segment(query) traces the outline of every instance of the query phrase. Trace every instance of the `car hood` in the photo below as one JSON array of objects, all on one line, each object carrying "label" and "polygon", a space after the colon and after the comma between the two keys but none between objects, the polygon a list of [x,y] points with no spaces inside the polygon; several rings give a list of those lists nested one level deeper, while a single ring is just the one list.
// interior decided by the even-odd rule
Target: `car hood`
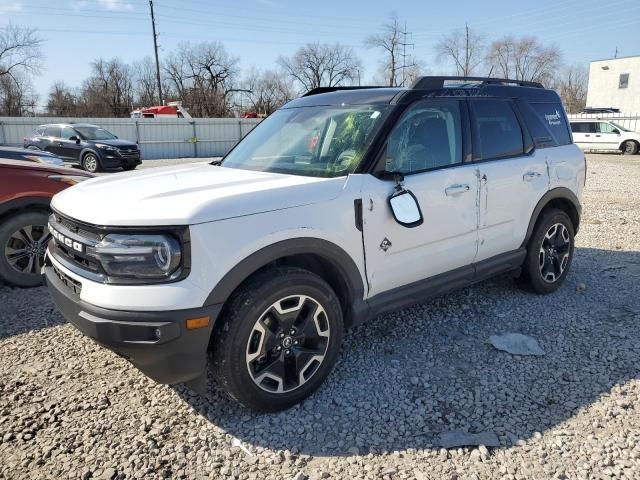
[{"label": "car hood", "polygon": [[260,172],[214,166],[207,163],[198,163],[178,166],[153,168],[148,170],[120,173],[100,177],[80,183],[54,196],[51,206],[62,214],[83,222],[103,226],[140,226],[185,225],[202,223],[300,206],[332,199],[338,196],[344,185],[346,177],[329,179]]},{"label": "car hood", "polygon": [[136,143],[131,141],[120,139],[111,139],[107,140],[87,140],[90,142],[96,144],[98,143],[116,147],[137,147]]}]

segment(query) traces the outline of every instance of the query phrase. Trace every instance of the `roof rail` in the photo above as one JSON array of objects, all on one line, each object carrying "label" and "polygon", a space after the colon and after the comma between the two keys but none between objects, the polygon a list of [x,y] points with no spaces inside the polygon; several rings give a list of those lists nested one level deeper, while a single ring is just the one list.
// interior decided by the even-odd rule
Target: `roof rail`
[{"label": "roof rail", "polygon": [[481,77],[447,76],[426,76],[422,77],[419,77],[410,88],[412,89],[425,90],[440,89],[445,88],[445,81],[457,81],[462,83],[467,82],[478,82],[482,85],[514,85],[540,88],[544,88],[542,84],[537,82],[499,78]]},{"label": "roof rail", "polygon": [[332,87],[320,87],[314,88],[302,95],[304,97],[320,94],[343,90],[373,89],[376,88],[386,88],[382,86],[334,86]]}]

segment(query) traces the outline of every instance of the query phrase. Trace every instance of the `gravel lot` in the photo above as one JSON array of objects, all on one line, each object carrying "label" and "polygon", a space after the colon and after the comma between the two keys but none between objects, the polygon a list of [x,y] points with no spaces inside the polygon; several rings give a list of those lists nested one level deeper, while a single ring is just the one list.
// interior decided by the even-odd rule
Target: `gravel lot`
[{"label": "gravel lot", "polygon": [[[547,478],[640,478],[640,193],[640,156],[590,155],[583,216],[573,268],[564,286],[555,294],[543,297],[520,292],[508,277],[501,277],[415,307],[383,316],[348,333],[339,363],[326,385],[305,403],[281,414],[259,415],[243,410],[214,390],[206,399],[194,396],[181,387],[157,386],[123,360],[79,334],[54,311],[45,289],[18,290],[0,286],[0,478],[170,478],[301,479],[340,478],[412,479]],[[532,336],[546,353],[541,356],[515,356],[492,348],[487,338],[510,331]],[[496,439],[499,445],[443,449],[448,432],[460,430],[481,436],[486,444]]]}]

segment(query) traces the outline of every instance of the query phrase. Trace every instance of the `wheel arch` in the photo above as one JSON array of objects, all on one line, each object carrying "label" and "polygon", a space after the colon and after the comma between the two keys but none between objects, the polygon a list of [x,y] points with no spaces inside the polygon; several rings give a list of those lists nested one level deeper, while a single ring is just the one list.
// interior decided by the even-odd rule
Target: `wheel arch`
[{"label": "wheel arch", "polygon": [[241,261],[223,276],[207,297],[204,305],[223,304],[222,310],[234,292],[253,276],[267,268],[278,266],[294,266],[308,270],[322,277],[333,289],[340,301],[343,312],[346,327],[358,322],[366,315],[366,304],[364,300],[364,287],[360,271],[350,255],[334,243],[316,238],[295,238],[278,242],[258,250]]},{"label": "wheel arch", "polygon": [[639,150],[640,150],[640,141],[637,140],[633,138],[627,138],[622,141],[621,140],[619,147],[617,148],[621,151],[623,151],[623,148],[624,144],[630,141],[634,143],[635,143]]},{"label": "wheel arch", "polygon": [[50,211],[50,198],[44,197],[20,197],[0,204],[0,221],[20,211],[29,210],[35,210]]},{"label": "wheel arch", "polygon": [[581,212],[582,208],[579,200],[575,194],[569,189],[565,187],[558,187],[548,191],[539,201],[535,207],[529,222],[525,238],[520,247],[525,247],[528,243],[534,230],[536,224],[542,213],[549,208],[557,208],[565,212],[571,218],[575,233],[579,231]]}]

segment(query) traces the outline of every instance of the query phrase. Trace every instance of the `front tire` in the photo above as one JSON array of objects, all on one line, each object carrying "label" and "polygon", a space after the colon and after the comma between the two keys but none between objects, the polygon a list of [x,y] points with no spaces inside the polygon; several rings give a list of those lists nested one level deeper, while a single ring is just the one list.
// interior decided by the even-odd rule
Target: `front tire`
[{"label": "front tire", "polygon": [[621,149],[623,154],[626,155],[633,155],[637,153],[638,153],[639,148],[639,144],[636,142],[632,140],[628,140],[623,143]]},{"label": "front tire", "polygon": [[556,291],[564,281],[570,268],[574,252],[574,240],[575,232],[572,221],[564,211],[553,208],[545,210],[537,222],[527,248],[527,252],[518,283],[527,290],[531,290],[539,294],[547,294]]},{"label": "front tire", "polygon": [[332,370],[341,346],[343,334],[343,315],[337,296],[322,278],[306,270],[290,267],[279,267],[259,273],[236,291],[223,313],[222,323],[213,334],[212,366],[217,381],[227,393],[245,407],[264,412],[284,410],[303,400],[317,390]]},{"label": "front tire", "polygon": [[42,284],[41,268],[44,262],[44,256],[50,236],[48,229],[48,213],[40,211],[26,211],[10,217],[0,225],[0,278],[9,283],[21,287],[34,287]]},{"label": "front tire", "polygon": [[95,173],[100,171],[100,163],[98,158],[96,154],[89,152],[84,155],[81,162],[82,168],[86,171],[90,173]]}]

